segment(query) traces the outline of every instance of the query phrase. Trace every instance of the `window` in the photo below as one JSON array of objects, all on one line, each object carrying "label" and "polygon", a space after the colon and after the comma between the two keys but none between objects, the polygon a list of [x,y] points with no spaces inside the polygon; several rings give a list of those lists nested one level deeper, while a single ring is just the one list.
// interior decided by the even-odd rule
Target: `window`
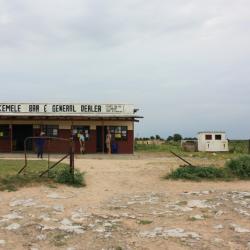
[{"label": "window", "polygon": [[212,140],[212,135],[210,134],[206,134],[205,137],[206,140]]},{"label": "window", "polygon": [[72,126],[72,133],[74,137],[78,137],[78,136],[80,133],[82,131],[86,141],[88,141],[90,137],[90,128],[89,126],[75,125],[76,126]]},{"label": "window", "polygon": [[0,125],[0,138],[9,137],[9,125]]},{"label": "window", "polygon": [[215,140],[221,140],[221,136],[222,137],[220,134],[216,134],[218,135],[215,135]]},{"label": "window", "polygon": [[59,126],[57,125],[44,125],[41,127],[43,132],[45,132],[46,136],[51,137],[56,137],[58,136]]},{"label": "window", "polygon": [[110,134],[111,132],[112,138],[114,138],[116,140],[121,140],[126,141],[127,139],[127,126],[110,126],[109,128],[110,130]]}]

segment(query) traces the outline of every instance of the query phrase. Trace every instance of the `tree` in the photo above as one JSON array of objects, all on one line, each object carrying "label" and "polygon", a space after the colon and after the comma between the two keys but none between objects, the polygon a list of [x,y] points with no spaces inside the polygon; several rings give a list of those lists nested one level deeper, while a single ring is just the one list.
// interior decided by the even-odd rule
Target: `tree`
[{"label": "tree", "polygon": [[154,137],[158,140],[161,140],[161,137],[158,135],[157,135]]},{"label": "tree", "polygon": [[175,141],[179,141],[182,140],[182,136],[179,134],[174,134],[173,137],[174,142]]},{"label": "tree", "polygon": [[172,141],[173,140],[173,136],[168,136],[167,141]]},{"label": "tree", "polygon": [[156,138],[154,136],[150,136],[150,139],[153,140]]},{"label": "tree", "polygon": [[184,140],[197,140],[197,138],[195,137],[185,137]]}]

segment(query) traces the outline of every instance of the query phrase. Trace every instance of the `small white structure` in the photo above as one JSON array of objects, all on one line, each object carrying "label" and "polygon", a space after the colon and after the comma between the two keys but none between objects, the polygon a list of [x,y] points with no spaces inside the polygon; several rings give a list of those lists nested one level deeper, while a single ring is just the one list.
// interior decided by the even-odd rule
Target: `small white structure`
[{"label": "small white structure", "polygon": [[228,139],[227,141],[225,132],[207,131],[205,132],[199,132],[198,135],[198,151],[207,152],[224,152],[229,150],[228,147]]}]

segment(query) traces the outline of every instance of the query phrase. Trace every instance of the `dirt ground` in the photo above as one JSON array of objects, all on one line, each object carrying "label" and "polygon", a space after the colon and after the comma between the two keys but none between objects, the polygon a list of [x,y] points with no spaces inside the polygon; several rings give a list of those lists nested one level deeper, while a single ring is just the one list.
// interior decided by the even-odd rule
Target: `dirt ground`
[{"label": "dirt ground", "polygon": [[[78,156],[75,161],[77,168],[84,172],[87,186],[82,188],[75,188],[62,185],[55,186],[39,186],[23,188],[15,192],[0,192],[0,249],[16,250],[27,249],[31,250],[52,249],[78,250],[83,249],[117,250],[126,249],[237,249],[250,249],[250,182],[245,181],[223,182],[206,182],[172,181],[161,178],[168,172],[182,164],[179,159],[156,154],[138,154],[133,156]],[[205,159],[191,158],[192,164],[216,164],[222,166],[225,162]]]}]

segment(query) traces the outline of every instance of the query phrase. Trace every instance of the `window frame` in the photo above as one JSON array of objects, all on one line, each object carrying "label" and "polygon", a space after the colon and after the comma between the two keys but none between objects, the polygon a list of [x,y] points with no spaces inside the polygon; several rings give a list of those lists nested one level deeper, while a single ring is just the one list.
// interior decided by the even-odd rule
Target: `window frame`
[{"label": "window frame", "polygon": [[[85,141],[89,141],[90,139],[90,126],[88,125],[72,125],[71,128],[72,135],[74,138],[78,138],[78,136],[80,133],[81,130],[82,132],[83,130],[84,134]],[[88,132],[88,136],[86,136],[86,129]],[[74,130],[76,130],[76,133],[74,133]]]},{"label": "window frame", "polygon": [[128,126],[117,125],[115,126],[110,126],[106,127],[109,128],[112,138],[112,140],[117,141],[127,141],[128,139]]},{"label": "window frame", "polygon": [[205,134],[205,140],[212,140],[213,138],[212,134]]},{"label": "window frame", "polygon": [[[222,135],[220,134],[215,134],[215,140],[222,140]],[[218,137],[219,137],[219,138],[218,139]]]},{"label": "window frame", "polygon": [[[58,137],[59,135],[59,125],[51,124],[47,124],[49,125],[42,125],[41,127],[41,131],[45,133],[46,136],[51,137]],[[57,131],[56,135],[54,135],[53,130],[56,129]]]}]

